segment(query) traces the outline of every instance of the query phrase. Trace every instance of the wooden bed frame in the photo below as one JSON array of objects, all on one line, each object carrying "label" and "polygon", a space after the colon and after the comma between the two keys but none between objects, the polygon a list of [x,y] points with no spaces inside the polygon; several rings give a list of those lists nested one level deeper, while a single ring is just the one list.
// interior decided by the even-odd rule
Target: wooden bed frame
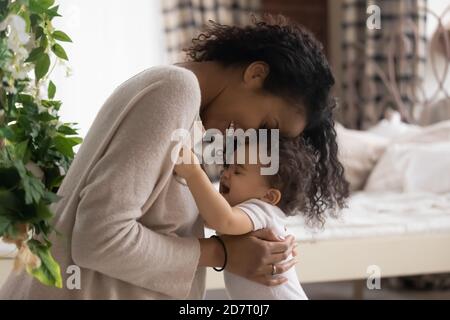
[{"label": "wooden bed frame", "polygon": [[[302,283],[311,283],[356,280],[365,280],[369,277],[368,267],[374,265],[379,266],[382,278],[401,276],[450,272],[450,232],[449,233],[431,234],[394,235],[390,236],[344,239],[338,240],[300,241],[298,246],[299,262],[295,268]],[[207,289],[223,289],[224,285],[222,274],[208,268],[207,283]]]},{"label": "wooden bed frame", "polygon": [[[382,278],[389,277],[450,272],[450,233],[442,233],[438,234],[418,234],[391,236],[344,239],[338,240],[299,241],[299,262],[296,267],[301,283],[311,283],[356,280],[365,280],[370,275],[367,268],[372,265],[379,266]],[[224,289],[223,275],[208,268],[206,289]],[[0,261],[0,287],[6,279],[13,266],[13,259],[3,257]]]}]

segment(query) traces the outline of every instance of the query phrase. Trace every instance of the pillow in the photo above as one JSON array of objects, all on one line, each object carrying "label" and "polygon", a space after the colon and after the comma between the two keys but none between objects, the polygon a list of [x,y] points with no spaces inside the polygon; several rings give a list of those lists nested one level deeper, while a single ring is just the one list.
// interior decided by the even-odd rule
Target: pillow
[{"label": "pillow", "polygon": [[450,141],[437,143],[425,144],[405,143],[407,144],[395,144],[389,147],[370,175],[364,190],[371,192],[391,191],[396,192],[421,192],[444,193],[450,192]]},{"label": "pillow", "polygon": [[385,138],[393,140],[399,137],[409,134],[414,134],[418,133],[422,130],[420,126],[405,123],[401,121],[401,115],[397,112],[392,112],[387,118],[382,120],[372,127],[367,130],[369,132]]},{"label": "pillow", "polygon": [[394,140],[395,143],[421,143],[444,142],[450,142],[450,120],[447,120],[425,127],[419,132],[411,132],[400,137]]},{"label": "pillow", "polygon": [[420,124],[425,125],[429,125],[444,120],[450,120],[450,98],[443,98],[432,105],[425,108],[424,109],[420,116]]},{"label": "pillow", "polygon": [[354,191],[362,189],[371,171],[388,146],[389,140],[364,131],[353,130],[344,128],[341,124],[336,123],[337,140],[339,151],[338,157],[345,169],[345,176],[350,185],[350,190]]}]

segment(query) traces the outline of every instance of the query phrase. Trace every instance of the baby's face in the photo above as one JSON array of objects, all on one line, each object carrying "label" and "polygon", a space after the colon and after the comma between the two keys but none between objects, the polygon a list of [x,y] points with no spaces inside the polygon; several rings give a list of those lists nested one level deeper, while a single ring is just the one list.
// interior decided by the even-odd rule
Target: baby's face
[{"label": "baby's face", "polygon": [[248,200],[255,198],[262,199],[270,188],[266,176],[261,175],[261,164],[258,163],[254,164],[250,163],[248,155],[249,147],[246,145],[246,159],[244,164],[238,164],[237,158],[235,156],[235,164],[231,164],[226,168],[221,176],[219,192],[228,202],[232,206],[234,206]]},{"label": "baby's face", "polygon": [[264,196],[269,189],[265,176],[260,175],[260,166],[256,164],[246,164],[242,165],[238,164],[232,164],[225,169],[221,177],[219,191],[232,207],[250,199],[256,198],[260,199],[264,197]]}]

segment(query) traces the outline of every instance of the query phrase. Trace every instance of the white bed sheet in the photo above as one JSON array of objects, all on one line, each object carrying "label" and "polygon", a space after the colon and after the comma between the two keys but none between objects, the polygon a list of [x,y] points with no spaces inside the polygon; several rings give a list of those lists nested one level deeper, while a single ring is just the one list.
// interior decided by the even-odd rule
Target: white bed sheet
[{"label": "white bed sheet", "polygon": [[434,233],[450,233],[450,194],[414,193],[378,193],[358,192],[351,196],[348,207],[342,211],[339,219],[328,218],[323,230],[316,230],[306,227],[303,218],[298,216],[289,218],[287,227],[289,232],[294,235],[298,241],[304,241],[361,238],[395,235]]},{"label": "white bed sheet", "polygon": [[14,257],[17,251],[17,250],[16,246],[11,244],[7,244],[0,240],[0,259],[3,258],[10,258]]}]

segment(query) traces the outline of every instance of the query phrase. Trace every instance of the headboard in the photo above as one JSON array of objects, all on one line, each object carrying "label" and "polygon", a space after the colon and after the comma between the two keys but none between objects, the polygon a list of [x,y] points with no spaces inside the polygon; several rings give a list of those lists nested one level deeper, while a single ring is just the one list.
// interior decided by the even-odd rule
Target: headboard
[{"label": "headboard", "polygon": [[[371,60],[370,67],[387,90],[383,98],[387,100],[408,122],[424,125],[441,120],[450,120],[450,6],[449,4],[439,15],[428,7],[418,8],[427,16],[428,23],[433,20],[438,23],[432,37],[426,41],[422,52],[427,58],[422,68],[418,68],[416,73],[422,77],[421,82],[412,82],[405,87],[404,82],[401,91],[397,80],[396,69],[403,61],[394,58],[398,50],[405,46],[411,45],[411,39],[415,40],[415,44],[420,43],[419,39],[420,35],[418,28],[412,21],[406,21],[407,28],[414,34],[408,37],[402,29],[395,30],[383,34],[383,40],[386,44],[385,51],[386,58],[383,63]],[[356,67],[350,66],[343,75],[348,87],[345,93],[345,101],[354,104],[359,102],[354,96],[358,91],[355,80],[358,76]],[[357,54],[366,55],[367,48],[358,42],[347,45]],[[402,97],[407,96],[409,105],[413,105],[412,113],[406,106]]]}]

